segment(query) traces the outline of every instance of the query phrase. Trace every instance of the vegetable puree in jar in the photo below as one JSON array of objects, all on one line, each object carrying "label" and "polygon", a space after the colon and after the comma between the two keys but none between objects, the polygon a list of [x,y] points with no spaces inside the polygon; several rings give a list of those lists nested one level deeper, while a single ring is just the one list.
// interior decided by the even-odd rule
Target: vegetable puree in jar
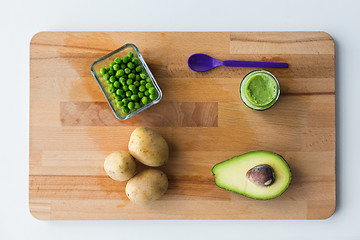
[{"label": "vegetable puree in jar", "polygon": [[245,76],[240,86],[240,94],[241,98],[245,105],[252,109],[257,110],[265,110],[269,108],[274,105],[278,98],[280,94],[280,87],[278,82],[274,75],[269,72],[262,70],[257,70],[251,72]]}]

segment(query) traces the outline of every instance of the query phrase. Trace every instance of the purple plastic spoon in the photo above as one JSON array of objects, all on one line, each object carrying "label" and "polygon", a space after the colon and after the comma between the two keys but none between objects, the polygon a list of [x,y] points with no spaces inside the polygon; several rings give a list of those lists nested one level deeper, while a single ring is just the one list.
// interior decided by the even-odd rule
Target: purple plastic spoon
[{"label": "purple plastic spoon", "polygon": [[188,66],[194,71],[199,72],[203,72],[208,71],[214,68],[219,66],[234,67],[246,67],[267,68],[288,68],[288,63],[280,62],[272,62],[250,61],[240,61],[230,60],[220,61],[213,58],[205,54],[198,53],[190,56],[188,60]]}]

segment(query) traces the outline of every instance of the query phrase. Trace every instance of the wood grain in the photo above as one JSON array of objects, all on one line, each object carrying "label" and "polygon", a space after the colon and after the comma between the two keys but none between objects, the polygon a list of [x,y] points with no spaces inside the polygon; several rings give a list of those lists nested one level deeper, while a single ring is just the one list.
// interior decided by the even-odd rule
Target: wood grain
[{"label": "wood grain", "polygon": [[64,126],[153,126],[196,127],[216,127],[218,124],[218,106],[217,102],[165,102],[160,105],[156,105],[140,114],[128,119],[128,121],[120,121],[115,118],[112,112],[108,112],[109,105],[105,102],[60,102],[60,114],[61,124]]},{"label": "wood grain", "polygon": [[[29,207],[34,217],[47,220],[54,219],[323,219],[331,216],[335,209],[335,95],[334,40],[325,32],[115,32],[42,32],[35,35],[30,44],[30,110]],[[90,71],[90,63],[128,42],[133,42],[138,46],[163,92],[163,98],[161,102],[129,120],[120,123],[114,116]],[[169,176],[169,191],[159,200],[147,206],[135,205],[128,200],[124,191],[125,183],[117,182],[109,178],[103,169],[103,160],[111,151],[126,150],[131,132],[138,126],[150,126],[164,136],[170,146],[170,160],[162,169]],[[294,177],[288,190],[278,198],[267,201],[253,200],[215,187],[211,170],[214,164],[240,154],[256,150],[268,150],[282,155],[290,165]],[[283,61],[289,63],[289,69],[267,69],[277,77],[281,87],[281,96],[275,106],[266,111],[258,112],[247,108],[239,99],[239,88],[241,80],[253,68],[226,68],[220,67],[206,73],[196,73],[187,68],[187,57],[196,52],[206,53],[221,60],[230,59],[262,61]],[[138,171],[146,167],[138,163]]]}]

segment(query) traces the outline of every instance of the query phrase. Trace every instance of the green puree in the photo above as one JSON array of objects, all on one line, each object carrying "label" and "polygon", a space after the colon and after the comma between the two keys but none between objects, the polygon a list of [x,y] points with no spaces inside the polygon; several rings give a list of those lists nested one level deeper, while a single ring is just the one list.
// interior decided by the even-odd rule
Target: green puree
[{"label": "green puree", "polygon": [[258,73],[251,76],[250,76],[245,87],[245,92],[247,99],[251,102],[256,105],[265,105],[270,103],[276,96],[277,91],[276,88],[276,84],[272,78],[268,75],[263,73]]}]

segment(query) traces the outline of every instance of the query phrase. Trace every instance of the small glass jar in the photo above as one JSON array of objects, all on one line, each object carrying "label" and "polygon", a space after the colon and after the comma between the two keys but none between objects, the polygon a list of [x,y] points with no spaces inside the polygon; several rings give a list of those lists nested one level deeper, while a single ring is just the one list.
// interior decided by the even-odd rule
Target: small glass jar
[{"label": "small glass jar", "polygon": [[242,81],[240,85],[240,96],[245,105],[250,108],[254,110],[265,110],[269,108],[275,104],[278,99],[280,95],[280,86],[275,76],[269,72],[264,70],[256,70],[247,74]]}]

